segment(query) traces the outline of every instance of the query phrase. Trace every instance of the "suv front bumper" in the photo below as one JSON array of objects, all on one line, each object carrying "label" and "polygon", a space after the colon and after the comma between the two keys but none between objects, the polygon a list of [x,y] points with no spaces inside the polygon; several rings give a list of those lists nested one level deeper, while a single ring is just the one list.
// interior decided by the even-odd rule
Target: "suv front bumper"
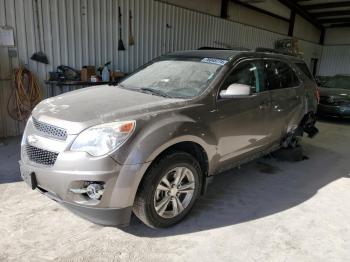
[{"label": "suv front bumper", "polygon": [[[23,160],[19,162],[22,178],[30,187],[37,190],[51,199],[63,205],[77,215],[97,224],[109,226],[124,226],[128,225],[131,217],[133,201],[138,185],[138,178],[144,164],[138,165],[120,165],[108,156],[98,159],[88,156],[88,154],[81,152],[61,152],[53,167],[45,167]],[[104,184],[104,191],[100,200],[90,199],[87,195],[73,193],[70,189],[75,188],[82,188],[85,182],[96,182]]]},{"label": "suv front bumper", "polygon": [[[58,127],[53,126],[37,120],[30,118],[27,123],[21,144],[21,158],[20,165],[21,175],[24,181],[31,187],[38,190],[50,198],[60,203],[78,215],[95,223],[106,225],[128,225],[136,192],[141,179],[147,168],[150,163],[133,164],[123,165],[114,160],[111,156],[107,155],[99,157],[94,157],[84,152],[74,152],[70,151],[70,147],[77,135],[72,134],[68,134],[63,138],[57,136]],[[103,193],[100,199],[94,199],[89,197],[86,193],[82,193],[82,189],[93,183],[103,185]]]}]

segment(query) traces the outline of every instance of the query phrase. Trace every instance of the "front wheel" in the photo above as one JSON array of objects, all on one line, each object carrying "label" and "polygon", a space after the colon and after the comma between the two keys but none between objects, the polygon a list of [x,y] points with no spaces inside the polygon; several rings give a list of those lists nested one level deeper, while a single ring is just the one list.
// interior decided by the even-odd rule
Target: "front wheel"
[{"label": "front wheel", "polygon": [[201,185],[201,168],[196,159],[190,154],[183,152],[174,152],[160,158],[151,168],[142,182],[135,198],[133,210],[136,216],[147,225],[154,228],[167,227],[174,225],[183,219],[193,206],[195,201],[199,196]]}]

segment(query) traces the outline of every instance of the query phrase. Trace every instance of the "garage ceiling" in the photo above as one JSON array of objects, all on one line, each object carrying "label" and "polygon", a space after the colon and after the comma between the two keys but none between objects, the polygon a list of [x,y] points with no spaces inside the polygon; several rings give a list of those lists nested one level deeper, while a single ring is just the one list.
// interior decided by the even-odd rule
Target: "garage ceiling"
[{"label": "garage ceiling", "polygon": [[[326,27],[350,27],[350,0],[277,0],[279,2],[300,15],[317,27],[321,29]],[[278,15],[275,10],[267,10],[269,4],[268,0],[231,0],[231,1],[255,8],[262,8],[266,11],[273,15]]]},{"label": "garage ceiling", "polygon": [[297,0],[297,4],[299,5],[313,17],[319,21],[323,26],[328,27],[350,27],[350,1],[344,0]]}]

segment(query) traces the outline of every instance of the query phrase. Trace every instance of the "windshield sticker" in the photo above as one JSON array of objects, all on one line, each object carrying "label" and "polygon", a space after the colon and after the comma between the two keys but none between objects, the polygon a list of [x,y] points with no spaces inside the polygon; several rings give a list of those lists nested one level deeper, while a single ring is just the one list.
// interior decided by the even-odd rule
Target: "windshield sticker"
[{"label": "windshield sticker", "polygon": [[206,63],[221,65],[223,65],[227,63],[229,61],[220,59],[212,58],[203,58],[201,61],[201,62]]}]

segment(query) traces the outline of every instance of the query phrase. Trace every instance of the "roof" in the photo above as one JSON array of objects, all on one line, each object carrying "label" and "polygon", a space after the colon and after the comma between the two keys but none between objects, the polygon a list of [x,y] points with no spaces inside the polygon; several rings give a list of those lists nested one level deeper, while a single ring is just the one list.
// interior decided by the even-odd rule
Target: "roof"
[{"label": "roof", "polygon": [[215,58],[219,59],[230,60],[235,57],[238,56],[256,57],[259,58],[265,57],[278,58],[282,58],[290,60],[294,62],[298,62],[304,61],[297,57],[283,54],[267,52],[258,52],[251,50],[252,51],[241,50],[237,50],[225,49],[221,50],[211,49],[207,49],[205,50],[193,50],[179,51],[171,53],[164,55],[167,57],[173,57],[196,58]]},{"label": "roof", "polygon": [[221,50],[212,49],[208,50],[193,50],[179,51],[167,54],[166,56],[175,57],[187,57],[204,58],[208,57],[209,58],[215,58],[228,60],[233,57],[241,53],[243,51],[228,50],[230,49]]}]

